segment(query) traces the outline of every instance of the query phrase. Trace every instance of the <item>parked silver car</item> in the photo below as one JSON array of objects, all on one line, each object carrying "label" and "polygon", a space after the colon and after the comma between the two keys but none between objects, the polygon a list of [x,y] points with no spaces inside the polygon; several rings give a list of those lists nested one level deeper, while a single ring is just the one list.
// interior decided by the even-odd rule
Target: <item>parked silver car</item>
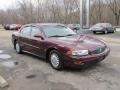
[{"label": "parked silver car", "polygon": [[115,33],[116,30],[115,29],[110,23],[98,23],[96,24],[89,29],[92,30],[95,35],[97,32],[103,32],[104,34],[111,33]]}]

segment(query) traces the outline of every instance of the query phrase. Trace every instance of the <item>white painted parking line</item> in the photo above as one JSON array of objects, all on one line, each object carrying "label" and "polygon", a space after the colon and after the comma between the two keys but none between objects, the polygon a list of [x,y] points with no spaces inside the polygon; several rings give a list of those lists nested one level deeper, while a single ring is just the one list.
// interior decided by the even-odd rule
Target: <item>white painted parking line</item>
[{"label": "white painted parking line", "polygon": [[10,55],[6,54],[0,54],[0,59],[10,59],[12,57]]},{"label": "white painted parking line", "polygon": [[0,77],[0,87],[3,88],[7,86],[8,86],[8,82],[1,76]]}]

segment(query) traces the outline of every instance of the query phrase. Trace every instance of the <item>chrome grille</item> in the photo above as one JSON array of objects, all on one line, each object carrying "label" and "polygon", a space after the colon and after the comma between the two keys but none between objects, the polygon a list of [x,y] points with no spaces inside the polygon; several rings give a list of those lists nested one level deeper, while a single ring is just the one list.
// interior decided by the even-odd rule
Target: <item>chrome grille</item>
[{"label": "chrome grille", "polygon": [[100,47],[102,48],[98,48],[92,51],[92,54],[99,54],[105,51],[106,47]]}]

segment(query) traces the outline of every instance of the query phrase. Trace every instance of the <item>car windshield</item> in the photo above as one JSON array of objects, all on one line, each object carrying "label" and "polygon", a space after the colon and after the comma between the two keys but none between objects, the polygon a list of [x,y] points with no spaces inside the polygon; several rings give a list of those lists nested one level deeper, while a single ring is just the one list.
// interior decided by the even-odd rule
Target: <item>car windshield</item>
[{"label": "car windshield", "polygon": [[96,24],[95,27],[112,27],[112,25],[108,23],[98,23],[100,24]]},{"label": "car windshield", "polygon": [[76,34],[74,31],[64,26],[58,25],[54,26],[47,26],[43,27],[43,30],[46,36],[49,37],[58,37],[71,36]]}]

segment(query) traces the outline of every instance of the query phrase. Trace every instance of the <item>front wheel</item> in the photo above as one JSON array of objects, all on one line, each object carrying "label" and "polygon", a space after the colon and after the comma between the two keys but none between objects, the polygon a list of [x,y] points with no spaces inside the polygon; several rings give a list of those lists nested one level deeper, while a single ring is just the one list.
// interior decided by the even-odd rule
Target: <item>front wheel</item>
[{"label": "front wheel", "polygon": [[58,51],[54,50],[50,52],[49,56],[49,60],[52,67],[57,70],[62,70],[63,68],[62,56],[61,55]]}]

